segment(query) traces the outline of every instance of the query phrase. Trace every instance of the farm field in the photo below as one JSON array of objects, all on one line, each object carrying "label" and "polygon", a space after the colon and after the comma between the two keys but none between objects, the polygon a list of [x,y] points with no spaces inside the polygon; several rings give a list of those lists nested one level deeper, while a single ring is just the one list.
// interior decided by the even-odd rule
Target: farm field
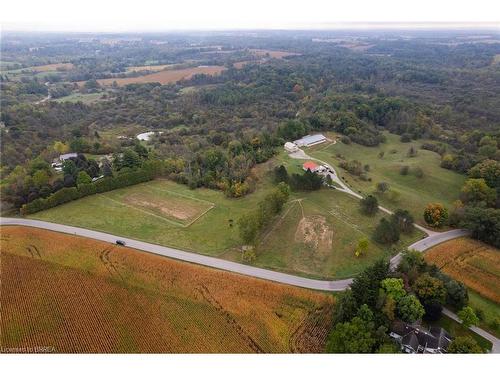
[{"label": "farm field", "polygon": [[[388,141],[377,147],[367,147],[352,143],[348,145],[341,142],[319,145],[305,151],[310,155],[329,163],[336,167],[337,171],[355,191],[359,191],[365,194],[374,193],[377,182],[387,182],[390,186],[390,190],[397,192],[398,196],[394,198],[388,193],[376,195],[381,205],[389,209],[405,208],[410,211],[418,224],[425,224],[423,217],[423,210],[428,203],[440,202],[450,209],[457,198],[465,180],[465,176],[440,167],[440,157],[437,153],[420,149],[422,141],[414,141],[407,143],[400,142],[399,136],[385,132]],[[340,155],[347,160],[359,160],[363,165],[368,164],[370,169],[367,175],[373,181],[364,181],[340,168],[339,163],[343,160],[335,155]],[[408,157],[407,152],[412,145],[418,152],[416,157]],[[413,172],[417,166],[423,170],[423,177],[418,179]],[[410,172],[406,175],[400,175],[401,166],[408,166]],[[381,151],[385,152],[383,158],[378,157]],[[336,138],[333,134],[329,138]]]},{"label": "farm field", "polygon": [[177,64],[164,64],[162,65],[153,65],[133,66],[127,67],[126,70],[127,72],[136,71],[138,72],[143,71],[159,71],[163,70],[167,68],[171,68]]},{"label": "farm field", "polygon": [[55,63],[53,64],[49,64],[45,65],[35,66],[27,68],[26,69],[35,71],[36,72],[45,72],[52,71],[65,70],[69,70],[73,68],[75,66],[71,63]]},{"label": "farm field", "polygon": [[[285,164],[290,173],[299,171],[301,163],[282,153],[269,162],[258,166],[255,173],[260,177],[259,188],[251,194],[239,199],[228,199],[220,192],[207,189],[190,190],[187,186],[164,180],[158,180],[83,198],[30,216],[31,218],[88,228],[240,262],[241,258],[240,248],[242,244],[238,233],[237,220],[245,213],[254,208],[273,187],[268,174],[276,165]],[[369,238],[383,213],[378,213],[376,217],[366,217],[359,212],[359,203],[357,199],[331,189],[322,189],[312,193],[293,193],[281,214],[263,235],[257,250],[256,266],[317,278],[341,278],[353,276],[373,261],[381,257],[388,257],[421,238],[423,234],[416,230],[411,236],[402,236],[401,241],[391,248],[383,247],[371,241],[367,253],[358,258],[353,254],[358,241],[363,238]]]},{"label": "farm field", "polygon": [[262,49],[250,49],[249,51],[256,55],[260,57],[264,57],[268,55],[272,58],[274,58],[281,59],[285,57],[299,55],[298,53],[289,52],[285,51],[272,50]]},{"label": "farm field", "polygon": [[484,329],[490,331],[500,337],[500,295],[498,285],[500,285],[500,254],[498,250],[481,242],[468,238],[461,238],[449,241],[436,246],[426,252],[425,257],[426,261],[432,264],[436,264],[442,271],[454,278],[464,283],[469,289],[469,305],[475,309],[482,311],[483,317],[479,325]]},{"label": "farm field", "polygon": [[458,238],[438,245],[429,250],[425,254],[425,258],[429,263],[437,265],[441,270],[456,279],[461,281],[478,294],[496,303],[500,303],[500,291],[498,287],[500,284],[500,254],[498,250],[492,247],[475,240],[468,238]]},{"label": "farm field", "polygon": [[34,228],[18,227],[2,227],[1,234],[2,248],[1,259],[2,263],[1,326],[3,348],[28,347],[47,347],[55,352],[94,353],[132,353],[136,352],[187,353],[323,352],[334,301],[330,295],[251,278],[165,258],[102,242]]},{"label": "farm field", "polygon": [[[217,75],[227,68],[220,66],[200,66],[190,68],[171,70],[164,70],[154,73],[136,77],[118,78],[109,78],[96,80],[102,85],[109,86],[116,82],[120,86],[135,83],[143,83],[156,82],[163,84],[173,83],[185,79],[189,79],[198,74]],[[77,82],[82,86],[85,82]]]}]

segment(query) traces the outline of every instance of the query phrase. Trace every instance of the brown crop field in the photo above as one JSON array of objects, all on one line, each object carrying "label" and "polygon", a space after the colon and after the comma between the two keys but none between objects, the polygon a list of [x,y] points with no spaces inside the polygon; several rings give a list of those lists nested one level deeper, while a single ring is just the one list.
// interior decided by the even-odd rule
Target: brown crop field
[{"label": "brown crop field", "polygon": [[430,263],[435,264],[447,274],[460,281],[482,296],[495,302],[500,304],[500,251],[492,247],[475,240],[468,238],[460,238],[440,244],[434,247],[425,253],[425,259]]},{"label": "brown crop field", "polygon": [[19,227],[1,227],[2,292],[0,301],[2,305],[0,346],[2,351],[46,351],[85,353],[97,352],[116,353],[144,352],[173,353],[322,352],[326,341],[333,304],[333,296],[256,279],[169,259],[98,241],[33,228]]},{"label": "brown crop field", "polygon": [[39,72],[57,71],[58,69],[65,70],[69,70],[74,68],[74,65],[70,63],[56,63],[54,64],[50,64],[38,66],[30,67],[29,69]]},{"label": "brown crop field", "polygon": [[250,49],[251,52],[256,55],[260,57],[264,57],[268,55],[272,58],[282,59],[282,58],[290,56],[299,55],[298,53],[289,52],[285,51],[270,50],[262,49]]},{"label": "brown crop field", "polygon": [[[185,79],[191,79],[195,74],[217,75],[227,68],[221,66],[201,66],[189,68],[172,70],[164,70],[154,73],[136,77],[120,78],[109,78],[96,80],[102,85],[109,86],[116,82],[120,86],[136,83],[142,83],[157,82],[161,84],[175,83],[176,82]],[[86,82],[82,81],[77,84],[82,85]]]},{"label": "brown crop field", "polygon": [[166,64],[162,65],[153,65],[135,66],[131,66],[126,68],[127,73],[128,72],[135,71],[139,72],[142,71],[160,71],[175,66],[175,64]]}]

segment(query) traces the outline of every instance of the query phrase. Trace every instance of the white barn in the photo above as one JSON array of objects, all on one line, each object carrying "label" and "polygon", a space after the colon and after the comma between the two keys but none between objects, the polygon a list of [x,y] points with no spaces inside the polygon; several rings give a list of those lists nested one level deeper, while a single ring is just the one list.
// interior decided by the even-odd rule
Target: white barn
[{"label": "white barn", "polygon": [[327,140],[326,137],[321,134],[316,134],[314,135],[308,135],[304,137],[293,142],[293,143],[299,147],[310,147],[324,142]]}]

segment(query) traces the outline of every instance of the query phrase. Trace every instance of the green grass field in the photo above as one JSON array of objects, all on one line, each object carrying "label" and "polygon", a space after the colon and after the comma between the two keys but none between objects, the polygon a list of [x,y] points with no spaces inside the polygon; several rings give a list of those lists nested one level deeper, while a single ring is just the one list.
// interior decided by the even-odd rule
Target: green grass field
[{"label": "green grass field", "polygon": [[[500,338],[500,306],[494,302],[481,296],[473,291],[469,289],[469,305],[476,310],[481,310],[483,317],[480,321],[479,326],[485,330],[490,332]],[[498,324],[494,324],[496,320]]]},{"label": "green grass field", "polygon": [[439,326],[445,329],[453,337],[464,336],[468,336],[474,339],[479,345],[483,350],[489,351],[492,347],[492,343],[474,332],[471,331],[455,321],[443,315],[437,322],[427,323],[428,325],[435,326]]},{"label": "green grass field", "polygon": [[[413,234],[408,236],[402,236],[399,242],[391,247],[381,246],[370,239],[380,218],[386,214],[380,212],[372,217],[366,216],[359,211],[359,200],[346,194],[332,190],[322,189],[323,190],[298,195],[294,194],[280,218],[265,235],[259,250],[256,264],[265,267],[271,267],[286,272],[294,272],[309,276],[315,277],[323,275],[338,278],[352,277],[376,260],[383,257],[387,258],[405,248],[410,244],[423,237],[423,233],[415,230]],[[359,257],[355,257],[355,251],[358,241],[363,238],[369,239],[369,247],[366,253]]]},{"label": "green grass field", "polygon": [[[227,199],[221,192],[205,189],[190,190],[186,186],[167,181],[157,180],[151,182],[88,197],[32,215],[33,218],[90,228],[156,243],[216,256],[220,255],[228,249],[239,245],[239,239],[236,225],[230,226],[230,219],[236,220],[260,200],[265,189],[238,200]],[[153,191],[158,199],[163,199],[165,203],[175,200],[176,204],[170,204],[171,208],[181,201],[187,203],[199,213],[209,208],[211,204],[216,205],[188,227],[179,224],[175,219],[174,214],[158,212],[162,208],[157,205],[148,207],[133,199],[139,197],[151,197]]]},{"label": "green grass field", "polygon": [[[32,215],[33,218],[88,228],[237,261],[241,261],[241,243],[236,222],[243,214],[254,208],[273,187],[269,173],[275,166],[284,163],[290,172],[298,172],[302,163],[282,153],[271,161],[258,167],[257,174],[261,177],[256,191],[243,198],[237,199],[226,198],[222,192],[205,189],[191,190],[187,187],[170,181],[158,180],[88,197]],[[422,237],[423,233],[416,231],[410,236],[403,236],[397,244],[391,247],[382,247],[371,241],[367,252],[358,258],[353,254],[360,238],[371,238],[374,229],[383,213],[379,213],[374,217],[367,217],[359,212],[359,200],[346,194],[330,189],[324,188],[318,191],[307,193],[293,193],[280,216],[267,228],[256,251],[257,255],[255,265],[281,271],[319,278],[340,278],[353,276],[376,259],[389,256],[401,250]]]},{"label": "green grass field", "polygon": [[[340,176],[345,178],[347,182],[355,191],[359,191],[365,194],[373,193],[378,182],[386,182],[390,185],[390,189],[399,193],[399,197],[391,200],[389,194],[376,194],[382,205],[390,209],[404,208],[409,210],[417,222],[423,224],[423,211],[426,205],[431,202],[440,202],[450,209],[453,202],[458,199],[460,190],[465,180],[465,176],[440,167],[440,157],[437,153],[420,149],[422,141],[413,141],[409,143],[400,143],[399,136],[385,132],[387,142],[377,147],[367,147],[352,143],[347,145],[340,142],[333,144],[316,146],[306,151],[309,155],[332,164],[337,170]],[[359,160],[363,165],[368,164],[371,168],[367,174],[373,181],[363,181],[339,167],[340,159],[337,154],[341,155],[347,160]],[[425,174],[422,178],[416,177],[412,172],[416,167],[420,167]],[[408,157],[407,152],[412,145],[418,152],[417,157]],[[407,166],[411,169],[408,175],[400,175],[401,166]],[[385,152],[382,159],[378,156],[381,151]]]}]

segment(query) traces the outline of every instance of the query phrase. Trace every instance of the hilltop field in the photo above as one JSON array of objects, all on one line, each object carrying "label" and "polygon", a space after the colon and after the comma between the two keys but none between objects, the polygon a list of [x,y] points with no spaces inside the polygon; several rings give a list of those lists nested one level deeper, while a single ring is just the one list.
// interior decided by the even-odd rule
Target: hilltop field
[{"label": "hilltop field", "polygon": [[[166,180],[158,180],[83,198],[30,216],[31,218],[88,228],[241,262],[241,244],[237,222],[240,217],[254,208],[273,187],[271,176],[274,166],[285,164],[290,173],[299,172],[302,162],[288,157],[284,152],[268,162],[258,166],[254,172],[258,182],[256,191],[242,198],[227,198],[220,192],[203,188],[192,190],[185,186]],[[410,235],[403,235],[399,242],[391,247],[381,246],[370,239],[380,218],[387,214],[380,212],[373,217],[364,216],[359,209],[359,200],[346,194],[332,189],[323,188],[317,191],[292,193],[282,212],[266,230],[257,246],[255,266],[316,278],[342,278],[354,276],[373,261],[382,257],[388,258],[424,236],[418,229]],[[363,238],[369,239],[369,247],[365,255],[356,258],[355,251],[358,241]]]},{"label": "hilltop field", "polygon": [[39,347],[50,352],[65,353],[186,353],[323,352],[332,317],[333,297],[325,294],[256,279],[177,261],[98,241],[33,228],[19,227],[2,227],[1,234],[2,289],[1,344],[3,348]]},{"label": "hilltop field", "polygon": [[[440,167],[440,155],[434,152],[421,149],[422,140],[416,140],[406,143],[401,142],[398,135],[384,132],[387,141],[376,147],[368,147],[353,143],[347,144],[340,142],[319,145],[306,150],[307,154],[335,166],[340,176],[356,191],[366,194],[370,194],[376,192],[376,183],[385,182],[389,184],[390,190],[384,194],[376,193],[379,203],[389,209],[403,208],[409,210],[419,224],[425,225],[423,218],[423,212],[426,204],[439,202],[451,209],[453,202],[459,198],[459,193],[465,181],[465,176]],[[366,173],[368,180],[364,181],[360,178],[351,174],[339,166],[342,161],[350,161],[357,160],[363,165],[369,165],[369,169]],[[418,152],[412,157],[408,156],[408,151],[412,147]],[[401,168],[407,166],[409,171],[406,175],[401,174]],[[415,171],[419,168],[423,172],[422,176],[418,177]],[[336,135],[330,133],[329,138],[335,139]]]}]

